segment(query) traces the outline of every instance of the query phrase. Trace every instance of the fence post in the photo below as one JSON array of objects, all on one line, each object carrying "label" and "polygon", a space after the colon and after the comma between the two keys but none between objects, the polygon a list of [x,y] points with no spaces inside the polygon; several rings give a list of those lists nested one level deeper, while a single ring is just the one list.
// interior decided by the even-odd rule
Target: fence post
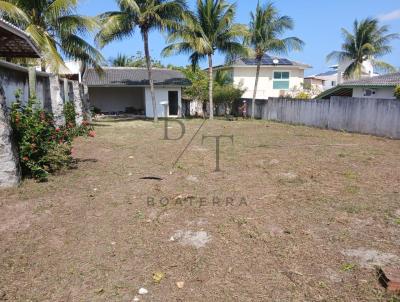
[{"label": "fence post", "polygon": [[36,71],[35,67],[29,67],[28,70],[28,74],[29,92],[29,97],[31,97],[31,98],[36,96]]},{"label": "fence post", "polygon": [[81,98],[82,98],[84,114],[85,114],[88,121],[92,121],[92,114],[90,108],[91,107],[90,104],[89,93],[88,86],[87,86],[83,84],[81,86]]},{"label": "fence post", "polygon": [[63,112],[64,101],[63,100],[60,93],[60,86],[59,77],[56,75],[51,75],[49,79],[50,81],[50,86],[51,106],[52,112],[54,119],[55,124],[58,126],[64,126],[65,124],[65,118]]},{"label": "fence post", "polygon": [[69,85],[68,80],[67,78],[63,78],[63,82],[64,98],[64,103],[66,103],[70,101],[69,96]]},{"label": "fence post", "polygon": [[0,85],[0,187],[5,188],[17,186],[20,182],[21,178],[19,162],[17,153],[16,148],[13,143],[12,136],[12,131],[8,116],[6,103],[2,88]]},{"label": "fence post", "polygon": [[83,101],[81,97],[81,91],[79,82],[75,81],[71,82],[73,83],[74,109],[75,107],[76,116],[75,121],[77,126],[78,126],[82,125],[83,117]]}]

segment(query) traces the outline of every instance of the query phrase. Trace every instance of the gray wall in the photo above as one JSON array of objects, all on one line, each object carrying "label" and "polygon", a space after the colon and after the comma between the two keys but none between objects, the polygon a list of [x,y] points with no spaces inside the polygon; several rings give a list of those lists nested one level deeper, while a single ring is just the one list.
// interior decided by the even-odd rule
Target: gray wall
[{"label": "gray wall", "polygon": [[[17,65],[2,61],[0,61],[0,87],[3,87],[5,100],[8,107],[15,101],[15,93],[18,89],[22,90],[21,102],[25,105],[29,97],[29,92],[28,69]],[[49,83],[49,74],[40,72],[37,72],[36,77],[36,94],[37,98],[41,101],[44,107],[48,107],[51,102],[50,100]]]},{"label": "gray wall", "polygon": [[99,108],[103,112],[116,112],[120,111],[124,112],[127,107],[132,107],[138,110],[145,110],[145,103],[144,88],[126,87],[89,87],[89,95],[91,107],[92,106]]},{"label": "gray wall", "polygon": [[318,127],[323,128],[383,136],[400,139],[400,101],[396,100],[382,99],[349,98],[347,97],[333,97],[329,100],[299,100],[271,98],[265,101],[259,106],[260,110],[256,110],[258,117],[262,117],[263,119]]}]

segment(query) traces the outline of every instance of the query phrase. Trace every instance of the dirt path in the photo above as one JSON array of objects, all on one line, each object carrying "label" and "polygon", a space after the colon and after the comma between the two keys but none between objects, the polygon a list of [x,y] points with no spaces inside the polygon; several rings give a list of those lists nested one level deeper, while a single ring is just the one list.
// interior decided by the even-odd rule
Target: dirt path
[{"label": "dirt path", "polygon": [[[258,121],[228,122],[223,121],[207,122],[174,169],[172,164],[201,124],[199,120],[185,122],[187,133],[180,141],[163,141],[163,122],[156,126],[146,121],[116,122],[101,122],[96,129],[98,136],[94,139],[80,139],[75,144],[75,154],[79,161],[78,168],[52,177],[48,183],[25,181],[19,189],[0,191],[0,300],[17,301],[133,301],[136,296],[141,301],[386,301],[390,298],[378,284],[373,265],[399,262],[400,255],[400,141]],[[210,139],[201,144],[202,134],[215,135],[234,135],[234,147],[226,140],[221,145],[221,172],[215,173],[215,143]],[[171,136],[179,134],[177,124],[171,124]],[[149,290],[144,296],[137,293],[140,287]],[[152,279],[155,273],[161,276],[158,284]],[[163,180],[140,179],[144,177],[159,177]]]}]

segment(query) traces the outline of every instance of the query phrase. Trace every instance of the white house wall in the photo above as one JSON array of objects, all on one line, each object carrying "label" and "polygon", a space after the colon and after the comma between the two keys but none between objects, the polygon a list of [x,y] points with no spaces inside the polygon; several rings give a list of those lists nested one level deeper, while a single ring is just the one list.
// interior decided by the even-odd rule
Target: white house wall
[{"label": "white house wall", "polygon": [[[156,87],[155,90],[155,94],[157,105],[157,116],[160,117],[164,117],[164,106],[161,104],[164,102],[168,103],[168,92],[171,91],[177,91],[178,93],[178,115],[180,115],[182,111],[181,91],[181,87],[162,88]],[[150,87],[146,87],[145,89],[146,111],[146,117],[154,117],[152,102]]]},{"label": "white house wall", "polygon": [[[269,97],[279,97],[282,89],[273,89],[273,71],[287,71],[290,73],[289,78],[289,90],[296,88],[294,87],[300,88],[304,80],[304,70],[288,66],[284,68],[282,67],[261,67],[256,98],[259,99],[266,99]],[[234,84],[239,85],[241,84],[242,88],[246,89],[246,91],[242,97],[245,98],[252,98],[254,89],[256,71],[256,67],[233,67],[233,80]]]},{"label": "white house wall", "polygon": [[360,98],[364,98],[383,99],[395,99],[394,94],[394,87],[381,87],[383,88],[378,88],[374,89],[376,93],[370,97],[364,96],[364,89],[366,88],[353,88],[353,97]]}]

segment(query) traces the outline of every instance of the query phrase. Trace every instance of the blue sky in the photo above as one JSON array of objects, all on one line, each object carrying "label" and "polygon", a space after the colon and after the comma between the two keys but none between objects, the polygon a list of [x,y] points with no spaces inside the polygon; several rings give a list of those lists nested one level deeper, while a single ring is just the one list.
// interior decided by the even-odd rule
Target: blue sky
[{"label": "blue sky", "polygon": [[[302,52],[291,52],[287,57],[313,66],[313,68],[306,71],[306,75],[326,71],[329,65],[325,59],[327,54],[333,50],[339,50],[342,42],[340,28],[344,27],[350,29],[355,18],[361,19],[367,17],[380,17],[382,24],[388,24],[392,32],[400,32],[400,0],[333,0],[329,1],[321,0],[307,0],[303,1],[291,0],[276,0],[274,2],[281,14],[289,15],[295,20],[295,27],[293,31],[287,32],[285,36],[296,36],[302,39],[306,44]],[[102,50],[105,58],[115,57],[119,53],[134,55],[138,51],[143,51],[143,44],[139,33],[135,33],[133,37],[110,44]],[[189,64],[187,56],[176,56],[165,58],[160,58],[160,53],[165,45],[165,35],[157,32],[151,32],[150,43],[151,54],[154,58],[159,59],[165,64],[172,64],[184,66]],[[80,0],[79,13],[92,16],[103,12],[118,9],[114,0]],[[250,11],[255,9],[257,0],[237,0],[237,15],[236,22],[248,24]],[[396,67],[400,67],[400,41],[394,41],[393,46],[393,53],[383,58]],[[224,57],[217,54],[214,60],[215,64],[224,63]],[[196,0],[188,0],[189,5],[193,8]],[[204,61],[202,66],[207,66]]]}]

